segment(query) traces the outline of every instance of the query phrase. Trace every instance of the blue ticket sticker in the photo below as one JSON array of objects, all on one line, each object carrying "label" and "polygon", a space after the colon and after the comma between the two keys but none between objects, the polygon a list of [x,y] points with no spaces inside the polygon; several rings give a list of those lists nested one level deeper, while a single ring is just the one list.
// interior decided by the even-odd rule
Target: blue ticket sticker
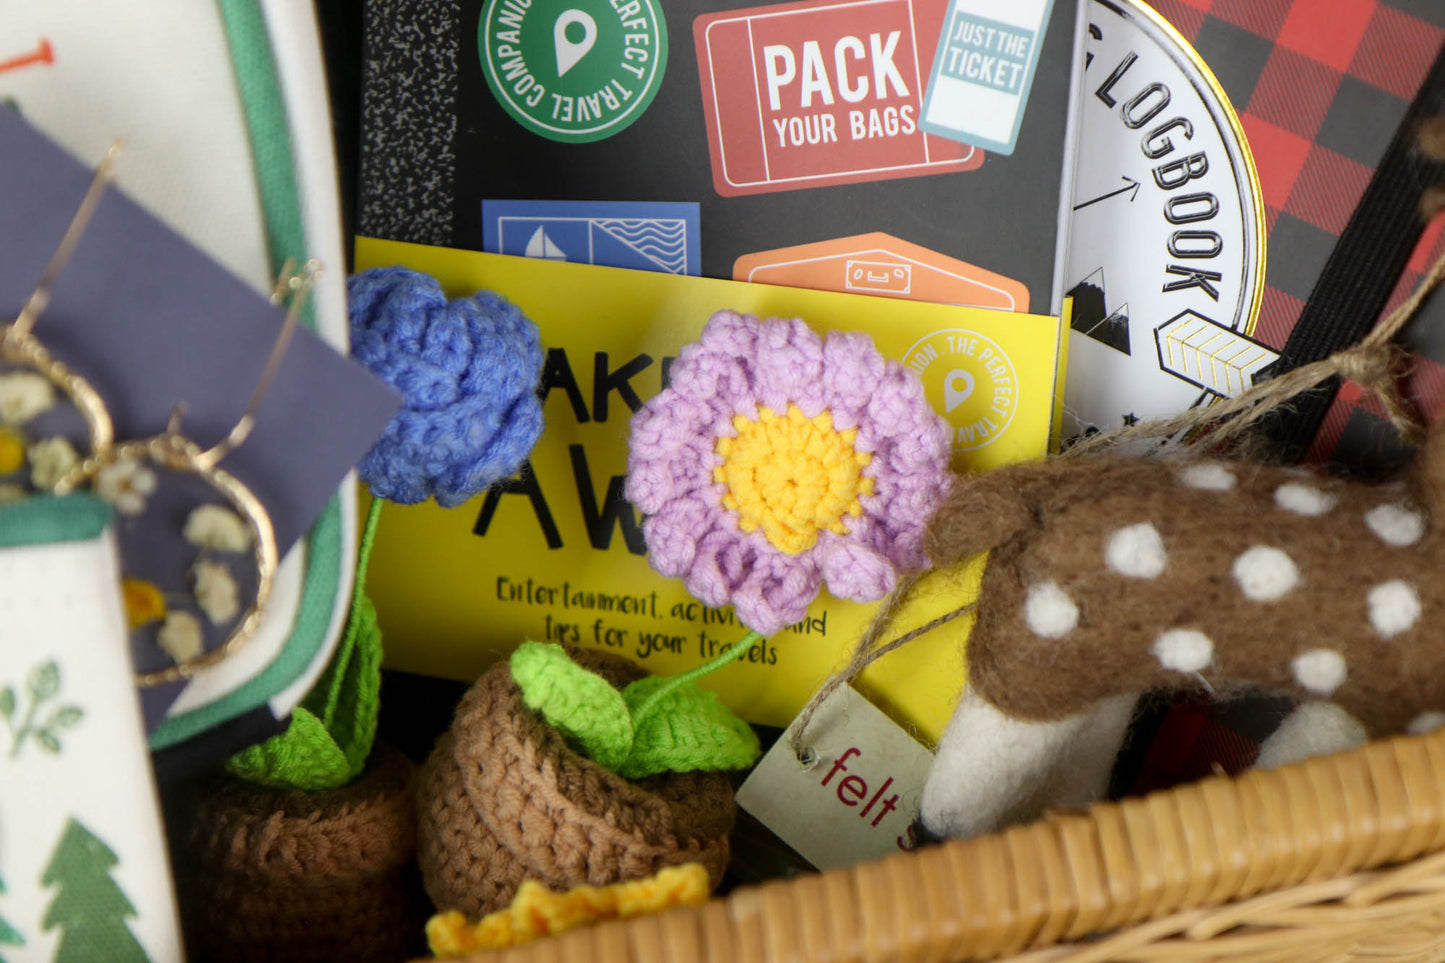
[{"label": "blue ticket sticker", "polygon": [[1038,61],[1042,40],[1053,6],[1053,0],[952,0],[938,43],[924,103],[921,125],[926,132],[1004,155],[1013,153]]},{"label": "blue ticket sticker", "polygon": [[483,226],[483,248],[486,252],[693,276],[700,276],[700,228],[699,205],[694,202],[587,202],[527,200],[484,200],[482,204]]}]

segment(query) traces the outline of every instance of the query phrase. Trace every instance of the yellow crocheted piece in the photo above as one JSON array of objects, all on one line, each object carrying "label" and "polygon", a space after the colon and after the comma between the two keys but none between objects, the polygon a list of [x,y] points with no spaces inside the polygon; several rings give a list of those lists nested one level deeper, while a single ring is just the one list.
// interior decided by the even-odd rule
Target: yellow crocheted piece
[{"label": "yellow crocheted piece", "polygon": [[24,466],[26,458],[26,449],[23,437],[17,432],[8,428],[0,427],[0,475],[7,475],[18,471]]},{"label": "yellow crocheted piece", "polygon": [[627,919],[685,905],[699,905],[707,900],[710,890],[707,872],[701,864],[691,863],[663,869],[650,878],[602,887],[580,886],[563,893],[555,893],[533,880],[522,882],[509,908],[489,915],[472,925],[462,913],[454,910],[432,916],[425,928],[431,952],[438,957],[460,956],[484,950],[505,949],[582,926],[613,919]]},{"label": "yellow crocheted piece", "polygon": [[165,599],[158,587],[147,581],[126,577],[122,582],[122,595],[129,626],[133,630],[151,622],[165,618],[167,611]]},{"label": "yellow crocheted piece", "polygon": [[822,529],[846,535],[845,518],[864,514],[858,497],[873,493],[873,479],[862,474],[872,455],[855,451],[856,429],[835,431],[829,410],[809,419],[791,403],[783,416],[763,406],[756,421],[739,414],[732,421],[737,437],[717,439],[715,449],[724,462],[714,470],[714,480],[726,484],[723,506],[738,513],[741,530],[751,532],[761,529],[770,543],[784,553],[798,554],[814,546]]}]

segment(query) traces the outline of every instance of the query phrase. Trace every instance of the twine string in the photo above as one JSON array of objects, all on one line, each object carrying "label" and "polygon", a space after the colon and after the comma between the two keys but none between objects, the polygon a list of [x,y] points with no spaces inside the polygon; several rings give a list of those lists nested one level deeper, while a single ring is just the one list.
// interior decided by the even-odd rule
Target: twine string
[{"label": "twine string", "polygon": [[1084,439],[1064,452],[1060,457],[1076,457],[1097,453],[1129,442],[1179,436],[1212,425],[1208,435],[1197,442],[1196,447],[1218,450],[1241,438],[1258,421],[1292,399],[1336,377],[1349,378],[1379,398],[1392,425],[1407,443],[1417,443],[1424,433],[1421,424],[1399,393],[1398,382],[1409,370],[1409,355],[1392,340],[1418,311],[1422,303],[1445,279],[1445,254],[1440,255],[1417,285],[1412,294],[1356,344],[1321,360],[1302,365],[1256,385],[1238,395],[1167,418],[1148,421]]},{"label": "twine string", "polygon": [[877,643],[892,627],[897,614],[911,597],[914,589],[923,577],[923,573],[911,573],[906,575],[884,601],[855,647],[847,665],[828,679],[814,694],[798,716],[790,738],[790,747],[797,758],[803,761],[807,749],[806,736],[809,726],[820,707],[839,688],[849,683],[864,669],[879,659],[941,626],[972,611],[976,603],[969,603],[951,610],[881,645]]}]

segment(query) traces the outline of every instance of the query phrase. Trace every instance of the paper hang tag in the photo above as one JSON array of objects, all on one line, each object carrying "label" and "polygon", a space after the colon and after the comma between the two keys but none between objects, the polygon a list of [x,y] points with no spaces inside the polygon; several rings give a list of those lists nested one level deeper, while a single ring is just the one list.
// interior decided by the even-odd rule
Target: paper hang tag
[{"label": "paper hang tag", "polygon": [[736,802],[821,871],[845,867],[914,848],[910,828],[917,816],[922,789],[933,760],[933,754],[850,686],[841,686],[822,703],[808,727],[806,746],[812,753],[807,766],[799,761],[791,745],[796,719],[754,769],[737,794]]}]

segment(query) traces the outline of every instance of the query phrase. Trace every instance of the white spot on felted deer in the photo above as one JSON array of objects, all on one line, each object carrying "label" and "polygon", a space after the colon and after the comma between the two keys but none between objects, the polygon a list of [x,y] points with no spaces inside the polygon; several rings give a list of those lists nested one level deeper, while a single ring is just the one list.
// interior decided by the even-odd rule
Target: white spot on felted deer
[{"label": "white spot on felted deer", "polygon": [[1003,468],[961,480],[936,515],[928,549],[934,565],[943,566],[989,551],[967,654],[969,684],[941,742],[922,802],[923,826],[939,836],[973,835],[1046,808],[1082,804],[1099,798],[1138,694],[1151,690],[1206,687],[1219,693],[1257,688],[1294,695],[1308,706],[1261,755],[1274,765],[1299,752],[1328,751],[1375,736],[1445,724],[1445,536],[1436,522],[1445,510],[1445,439],[1437,428],[1405,481],[1376,486],[1255,463],[1102,457],[1067,458]]}]

